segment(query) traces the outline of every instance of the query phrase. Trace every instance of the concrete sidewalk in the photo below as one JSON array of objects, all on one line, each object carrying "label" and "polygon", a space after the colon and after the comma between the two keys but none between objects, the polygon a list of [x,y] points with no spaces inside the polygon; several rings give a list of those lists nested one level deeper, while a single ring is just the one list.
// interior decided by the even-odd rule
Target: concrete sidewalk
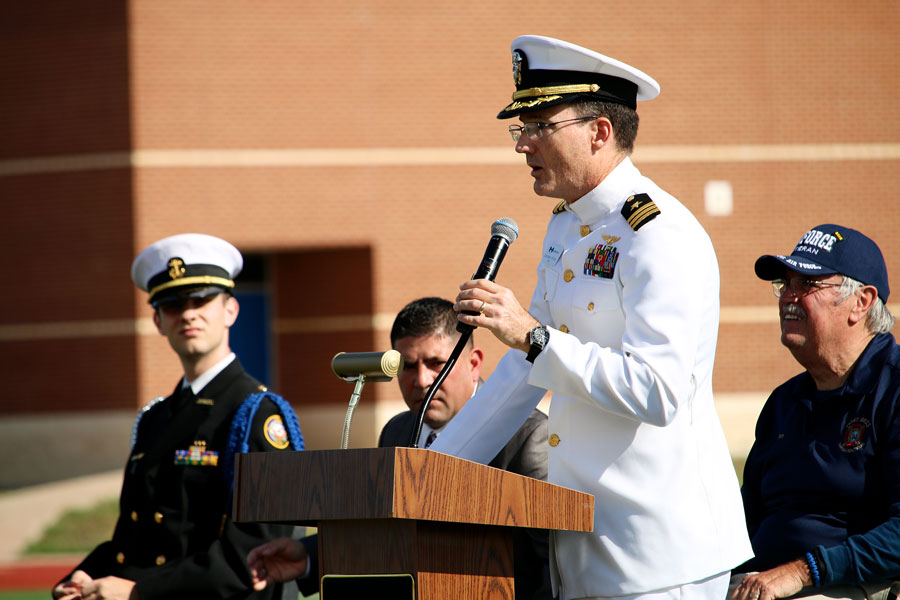
[{"label": "concrete sidewalk", "polygon": [[0,564],[15,562],[19,559],[27,544],[37,539],[47,526],[55,522],[65,510],[90,508],[100,501],[118,497],[121,487],[123,473],[121,469],[109,472],[27,487],[23,489],[0,493]]}]

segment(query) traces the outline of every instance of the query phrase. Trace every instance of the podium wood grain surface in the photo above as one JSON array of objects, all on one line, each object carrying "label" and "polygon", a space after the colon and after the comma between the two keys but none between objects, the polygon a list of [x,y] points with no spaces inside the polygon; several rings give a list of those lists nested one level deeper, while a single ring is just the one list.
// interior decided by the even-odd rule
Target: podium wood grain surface
[{"label": "podium wood grain surface", "polygon": [[234,505],[235,521],[278,522],[313,525],[320,520],[358,519],[405,519],[583,531],[590,531],[593,523],[593,496],[584,493],[428,450],[397,447],[385,448],[237,454]]},{"label": "podium wood grain surface", "polygon": [[238,454],[236,460],[233,514],[236,522],[277,522],[318,526],[320,574],[414,574],[417,599],[459,598],[513,600],[512,527],[590,531],[593,523],[593,496],[429,450],[405,448],[364,449]]}]

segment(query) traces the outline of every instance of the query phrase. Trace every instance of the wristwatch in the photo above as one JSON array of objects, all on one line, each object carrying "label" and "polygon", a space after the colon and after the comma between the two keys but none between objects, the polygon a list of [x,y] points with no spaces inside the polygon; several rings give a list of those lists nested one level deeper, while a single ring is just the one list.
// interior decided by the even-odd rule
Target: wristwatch
[{"label": "wristwatch", "polygon": [[529,338],[530,348],[525,359],[532,364],[536,358],[544,348],[549,340],[549,331],[545,326],[539,325],[531,330],[529,333]]}]

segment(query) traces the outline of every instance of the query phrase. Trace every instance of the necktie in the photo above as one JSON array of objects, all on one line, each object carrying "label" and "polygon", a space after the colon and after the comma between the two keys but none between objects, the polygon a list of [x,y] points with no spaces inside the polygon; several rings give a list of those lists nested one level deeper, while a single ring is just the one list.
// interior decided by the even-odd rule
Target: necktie
[{"label": "necktie", "polygon": [[435,440],[438,434],[434,431],[432,431],[427,438],[424,448],[428,448],[432,445]]},{"label": "necktie", "polygon": [[179,394],[177,398],[176,406],[176,410],[179,411],[192,404],[195,399],[191,386],[186,386],[181,389]]}]

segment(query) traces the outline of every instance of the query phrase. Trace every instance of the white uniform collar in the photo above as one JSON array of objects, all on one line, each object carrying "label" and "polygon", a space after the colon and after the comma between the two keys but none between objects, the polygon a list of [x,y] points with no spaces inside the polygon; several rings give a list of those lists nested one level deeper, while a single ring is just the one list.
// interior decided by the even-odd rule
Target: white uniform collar
[{"label": "white uniform collar", "polygon": [[574,214],[583,223],[588,224],[593,223],[605,217],[613,211],[617,211],[627,197],[633,193],[634,179],[640,176],[640,172],[633,164],[629,157],[625,157],[601,183],[589,192],[574,202],[567,205],[566,209]]},{"label": "white uniform collar", "polygon": [[182,389],[189,385],[196,396],[205,386],[221,372],[237,357],[233,352],[208,369],[193,381],[188,383],[183,377],[182,384]]}]

